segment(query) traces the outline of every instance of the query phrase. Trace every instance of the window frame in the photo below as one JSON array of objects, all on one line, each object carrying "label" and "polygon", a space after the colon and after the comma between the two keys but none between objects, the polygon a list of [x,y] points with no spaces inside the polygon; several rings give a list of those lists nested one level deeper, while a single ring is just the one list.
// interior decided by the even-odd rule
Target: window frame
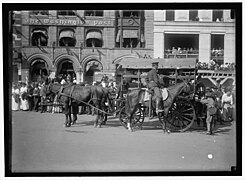
[{"label": "window frame", "polygon": [[[104,28],[98,28],[88,27],[90,28],[85,28],[84,31],[85,37],[84,35],[84,40],[85,44],[84,42],[85,46],[84,47],[86,48],[103,48],[104,47],[103,32],[104,34],[103,29]],[[101,47],[100,46],[98,47],[95,46],[93,47],[93,45],[90,47],[91,46],[87,46],[87,38],[86,40],[87,34],[91,31],[95,31],[100,32],[102,37],[101,42]],[[93,39],[95,39],[94,37]]]},{"label": "window frame", "polygon": [[47,33],[47,45],[45,46],[39,45],[41,47],[47,47],[49,42],[49,38],[48,34],[49,30],[48,32],[49,29],[48,26],[30,26],[29,32],[30,30],[29,37],[30,37],[29,40],[29,45],[33,47],[36,47],[37,45],[33,45],[32,40],[33,42],[32,38],[33,40],[32,36],[32,32],[36,29],[45,29]]},{"label": "window frame", "polygon": [[76,35],[76,27],[72,26],[63,27],[62,25],[62,27],[58,27],[57,33],[56,46],[61,47],[66,47],[64,46],[60,46],[60,42],[59,44],[60,40],[59,36],[60,38],[60,33],[64,30],[72,30],[74,32],[75,38],[75,45],[73,46],[67,46],[70,47],[76,47],[77,42]]},{"label": "window frame", "polygon": [[[175,10],[166,10],[166,21],[175,21]],[[172,18],[170,19],[168,19],[168,15],[170,18],[171,16],[169,15],[172,15]],[[170,14],[170,13],[171,13],[172,14]]]}]

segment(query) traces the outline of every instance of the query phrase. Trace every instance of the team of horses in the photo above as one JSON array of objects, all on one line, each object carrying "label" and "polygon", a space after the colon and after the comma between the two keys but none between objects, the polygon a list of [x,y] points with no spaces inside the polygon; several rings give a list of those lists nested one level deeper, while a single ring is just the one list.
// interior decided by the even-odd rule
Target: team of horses
[{"label": "team of horses", "polygon": [[[105,117],[109,113],[115,112],[109,90],[99,85],[94,86],[84,86],[76,85],[72,84],[62,85],[58,83],[50,83],[46,85],[46,95],[57,95],[59,99],[63,104],[64,108],[65,120],[64,126],[69,127],[77,122],[78,106],[83,105],[90,106],[95,109],[96,113],[96,117],[94,121],[94,127],[100,127],[105,121]],[[145,95],[146,90],[140,89],[136,89],[129,91],[126,97],[126,105],[125,110],[128,117],[128,130],[133,132],[132,125],[132,117],[136,110],[141,106],[149,107],[150,106],[154,107],[154,94],[152,100],[152,104],[149,103],[149,101],[142,101]],[[166,100],[162,101],[163,112],[158,114],[158,116],[163,116],[163,120],[166,118],[170,108],[176,97],[182,92],[190,92],[191,88],[189,83],[184,81],[175,85],[174,85],[167,88],[168,92],[168,96]],[[162,123],[163,130],[166,130],[166,119],[164,124]],[[71,114],[73,114],[73,119],[71,115]]]}]

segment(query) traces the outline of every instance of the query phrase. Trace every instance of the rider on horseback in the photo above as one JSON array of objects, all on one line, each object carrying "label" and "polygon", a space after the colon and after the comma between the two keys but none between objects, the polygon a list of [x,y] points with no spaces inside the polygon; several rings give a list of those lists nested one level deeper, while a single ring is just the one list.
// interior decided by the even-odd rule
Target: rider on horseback
[{"label": "rider on horseback", "polygon": [[164,111],[161,108],[160,104],[162,96],[161,94],[160,85],[159,77],[157,73],[158,67],[158,62],[152,62],[152,69],[149,71],[147,76],[148,80],[148,87],[150,90],[154,92],[154,96],[156,97],[156,113],[159,114],[157,113]]}]

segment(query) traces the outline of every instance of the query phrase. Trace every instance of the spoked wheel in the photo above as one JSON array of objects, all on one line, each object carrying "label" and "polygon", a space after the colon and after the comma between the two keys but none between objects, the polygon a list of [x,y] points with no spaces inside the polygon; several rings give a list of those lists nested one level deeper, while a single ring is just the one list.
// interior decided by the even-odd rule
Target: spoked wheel
[{"label": "spoked wheel", "polygon": [[183,132],[190,128],[194,122],[195,118],[195,110],[193,104],[190,102],[185,100],[181,100],[177,99],[172,105],[170,109],[167,117],[167,121],[169,129],[171,129],[171,131],[174,131]]},{"label": "spoked wheel", "polygon": [[[137,109],[132,118],[132,128],[142,128],[142,125],[144,121],[144,113],[142,109],[143,108],[137,108]],[[127,129],[128,129],[127,126],[128,118],[130,118],[126,115],[125,110],[125,105],[120,111],[119,115],[119,119],[122,125]]]}]

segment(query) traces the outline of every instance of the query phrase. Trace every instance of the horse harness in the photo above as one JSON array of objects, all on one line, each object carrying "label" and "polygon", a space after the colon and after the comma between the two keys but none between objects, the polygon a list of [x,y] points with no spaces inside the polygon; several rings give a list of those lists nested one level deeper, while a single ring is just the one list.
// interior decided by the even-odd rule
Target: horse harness
[{"label": "horse harness", "polygon": [[[58,93],[57,99],[58,98],[59,99],[61,95],[62,97],[62,95],[67,97],[70,98],[69,101],[69,105],[71,105],[72,98],[72,94],[74,90],[74,86],[75,87],[72,83],[71,85],[65,86],[62,85],[59,90]],[[69,95],[68,95],[64,93],[63,94],[63,90],[66,88],[68,88],[71,87],[71,89]]]}]

